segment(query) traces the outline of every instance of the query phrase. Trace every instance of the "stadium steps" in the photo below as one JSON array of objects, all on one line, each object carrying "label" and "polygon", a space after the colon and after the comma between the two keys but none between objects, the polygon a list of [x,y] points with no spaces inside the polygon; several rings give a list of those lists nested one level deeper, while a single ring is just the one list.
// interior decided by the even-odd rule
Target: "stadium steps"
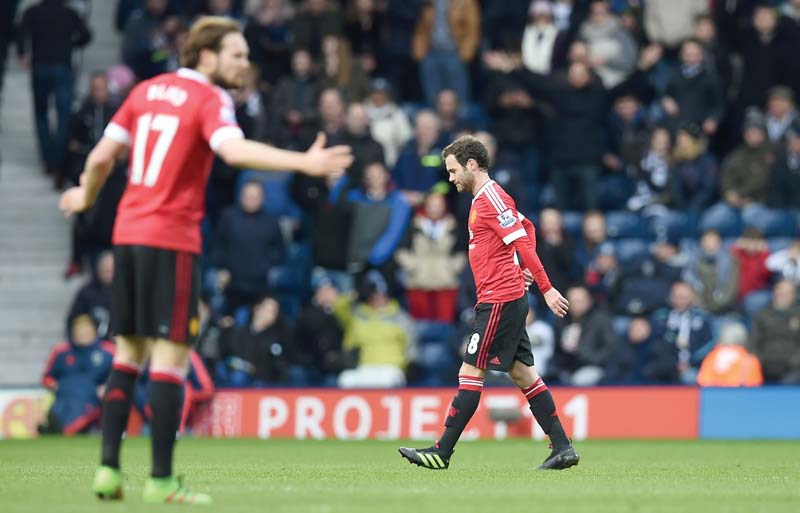
[{"label": "stadium steps", "polygon": [[[70,223],[61,216],[57,208],[58,194],[52,190],[51,183],[42,172],[34,130],[28,72],[19,69],[10,52],[0,116],[0,243],[0,385],[30,385],[38,383],[48,355],[52,347],[63,339],[64,317],[74,294],[81,284],[80,280],[63,281],[62,277],[69,254]],[[119,39],[113,30],[113,12],[116,2],[92,2],[90,23],[95,39],[82,55],[83,69],[76,95],[82,97],[87,88],[89,72],[107,67],[118,61]]]}]

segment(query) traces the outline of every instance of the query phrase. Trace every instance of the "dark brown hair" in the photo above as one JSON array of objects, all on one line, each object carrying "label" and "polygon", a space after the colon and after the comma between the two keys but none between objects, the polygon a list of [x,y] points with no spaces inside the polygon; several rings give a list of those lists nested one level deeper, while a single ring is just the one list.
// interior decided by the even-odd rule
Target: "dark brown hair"
[{"label": "dark brown hair", "polygon": [[229,18],[218,16],[205,16],[200,18],[191,26],[185,46],[181,53],[180,60],[182,65],[189,68],[196,68],[199,63],[200,54],[203,49],[207,49],[216,53],[220,51],[222,39],[227,35],[231,33],[241,33],[241,25],[236,21]]},{"label": "dark brown hair", "polygon": [[480,169],[487,171],[489,164],[489,157],[488,152],[484,145],[477,139],[470,135],[465,135],[458,138],[442,150],[442,159],[445,160],[448,155],[454,155],[457,161],[460,165],[465,167],[469,159],[474,159]]}]

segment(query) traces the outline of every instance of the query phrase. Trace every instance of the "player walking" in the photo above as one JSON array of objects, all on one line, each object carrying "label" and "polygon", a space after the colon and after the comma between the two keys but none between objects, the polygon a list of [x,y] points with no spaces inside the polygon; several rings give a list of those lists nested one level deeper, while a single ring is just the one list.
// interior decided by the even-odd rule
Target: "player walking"
[{"label": "player walking", "polygon": [[[569,304],[551,284],[535,251],[535,232],[533,224],[516,210],[514,200],[488,176],[488,153],[483,144],[472,136],[462,136],[445,148],[442,153],[450,179],[459,192],[470,191],[474,197],[469,216],[469,257],[477,288],[478,299],[473,333],[466,348],[465,358],[459,372],[459,388],[449,410],[443,435],[434,446],[424,449],[400,448],[401,455],[412,463],[431,469],[446,469],[459,437],[478,407],[487,369],[506,371],[529,402],[532,413],[552,442],[552,452],[538,469],[564,469],[578,464],[579,456],[567,437],[559,420],[551,393],[536,371],[525,324],[528,307],[525,289],[534,280],[550,309],[560,318],[567,314]],[[516,252],[522,257],[522,267],[516,263]]]},{"label": "player walking", "polygon": [[106,128],[105,133],[88,157],[79,186],[70,189],[61,196],[60,207],[68,215],[90,208],[118,156],[130,146],[130,179],[118,209],[113,238],[117,269],[113,282],[112,332],[117,334],[114,363],[103,400],[102,423],[102,465],[96,473],[92,490],[102,499],[121,499],[123,494],[119,460],[121,439],[128,422],[135,381],[149,355],[151,387],[148,400],[151,411],[152,472],[144,487],[145,502],[211,503],[209,495],[189,491],[172,473],[173,447],[180,420],[182,390],[188,367],[189,350],[198,331],[197,309],[200,285],[201,220],[204,214],[204,197],[214,152],[230,165],[255,169],[293,169],[315,176],[344,170],[353,162],[350,147],[324,148],[325,137],[321,134],[306,153],[286,151],[245,139],[235,119],[233,102],[223,88],[238,88],[249,65],[247,44],[236,21],[225,18],[205,17],[193,24],[180,59],[184,68],[143,82],[135,87]]}]

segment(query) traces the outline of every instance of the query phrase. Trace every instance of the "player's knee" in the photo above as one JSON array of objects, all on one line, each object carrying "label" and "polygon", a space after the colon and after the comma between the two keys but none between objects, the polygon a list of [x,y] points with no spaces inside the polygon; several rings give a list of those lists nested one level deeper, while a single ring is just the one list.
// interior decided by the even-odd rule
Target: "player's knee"
[{"label": "player's knee", "polygon": [[136,367],[141,367],[147,359],[149,346],[147,339],[140,337],[118,336],[116,339],[114,361]]},{"label": "player's knee", "polygon": [[538,374],[533,366],[527,366],[516,361],[509,371],[509,375],[512,380],[517,386],[524,387],[530,386],[533,383],[539,378]]},{"label": "player's knee", "polygon": [[159,339],[155,343],[152,350],[151,360],[150,369],[156,368],[171,369],[187,369],[189,360],[189,345],[176,343],[166,340]]},{"label": "player's knee", "polygon": [[474,366],[467,363],[462,363],[459,372],[459,376],[468,376],[479,377],[483,378],[485,375],[485,370],[479,368]]}]

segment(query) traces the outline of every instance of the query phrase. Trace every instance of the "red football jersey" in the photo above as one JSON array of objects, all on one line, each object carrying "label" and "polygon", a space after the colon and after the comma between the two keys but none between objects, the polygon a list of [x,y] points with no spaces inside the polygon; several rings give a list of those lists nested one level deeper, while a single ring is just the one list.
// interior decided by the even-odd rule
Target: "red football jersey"
[{"label": "red football jersey", "polygon": [[105,128],[105,136],[130,147],[128,185],[120,202],[113,235],[113,243],[119,245],[140,245],[199,254],[201,250],[200,224],[205,212],[205,191],[215,151],[224,140],[244,137],[236,121],[233,102],[227,92],[209,82],[205,76],[194,70],[183,68],[174,73],[162,74],[136,86]]},{"label": "red football jersey", "polygon": [[469,261],[475,280],[479,303],[497,303],[513,301],[521,297],[526,290],[521,268],[518,264],[515,251],[512,243],[526,234],[514,201],[499,185],[490,179],[474,196],[469,216]]}]

